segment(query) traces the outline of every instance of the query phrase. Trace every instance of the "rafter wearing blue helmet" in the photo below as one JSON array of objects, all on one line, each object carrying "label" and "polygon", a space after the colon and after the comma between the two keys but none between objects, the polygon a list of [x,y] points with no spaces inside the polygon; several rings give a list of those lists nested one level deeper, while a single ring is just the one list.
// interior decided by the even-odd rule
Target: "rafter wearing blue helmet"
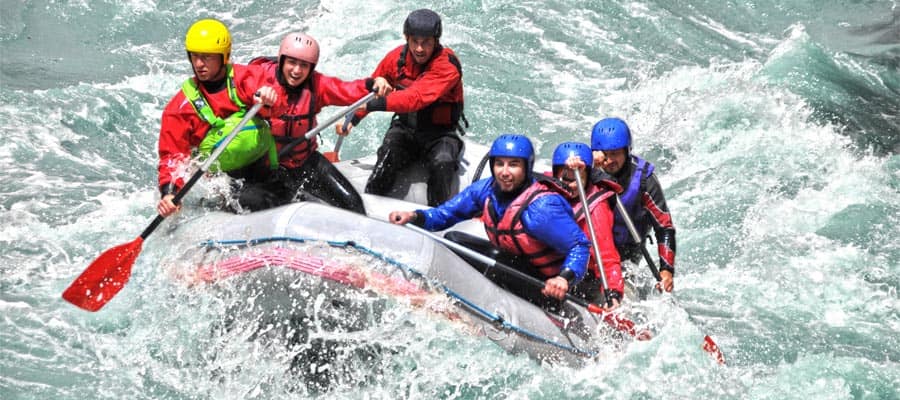
[{"label": "rafter wearing blue helmet", "polygon": [[[591,252],[587,275],[583,281],[576,286],[575,293],[596,304],[604,304],[602,293],[602,284],[600,268],[602,266],[608,285],[609,291],[607,295],[613,302],[614,307],[621,301],[624,287],[619,256],[612,239],[613,214],[608,202],[615,192],[596,185],[590,185],[588,179],[591,168],[592,151],[588,145],[578,142],[565,142],[557,146],[553,153],[552,162],[553,176],[566,184],[570,194],[566,197],[573,210],[575,219],[589,240],[591,240],[590,227],[594,227],[594,233],[602,262],[598,263],[593,252]],[[579,174],[585,186],[585,194],[588,205],[587,214],[579,197],[575,174]],[[588,224],[588,216],[592,223]]]},{"label": "rafter wearing blue helmet", "polygon": [[534,147],[526,136],[515,134],[503,134],[494,141],[489,152],[492,176],[477,181],[446,202],[436,207],[412,212],[396,211],[389,215],[390,222],[401,224],[412,222],[431,231],[444,230],[464,220],[480,216],[490,241],[472,245],[483,252],[492,247],[521,260],[515,267],[546,282],[540,294],[525,293],[527,288],[509,288],[515,292],[540,304],[545,300],[543,296],[561,300],[569,289],[584,277],[589,256],[589,242],[579,226],[575,223],[572,210],[566,199],[560,195],[565,189],[535,179],[531,171],[534,164]]},{"label": "rafter wearing blue helmet", "polygon": [[596,123],[592,130],[591,143],[594,154],[594,162],[595,172],[592,176],[594,183],[599,183],[603,178],[601,172],[608,174],[623,188],[620,200],[643,240],[639,243],[635,242],[629,232],[622,216],[616,210],[613,230],[614,240],[621,257],[637,263],[642,255],[640,249],[645,243],[651,226],[654,231],[658,249],[661,277],[660,288],[670,292],[674,286],[673,282],[676,245],[674,224],[666,202],[662,188],[654,172],[654,165],[631,152],[632,142],[632,134],[627,124],[619,118],[606,118]]}]

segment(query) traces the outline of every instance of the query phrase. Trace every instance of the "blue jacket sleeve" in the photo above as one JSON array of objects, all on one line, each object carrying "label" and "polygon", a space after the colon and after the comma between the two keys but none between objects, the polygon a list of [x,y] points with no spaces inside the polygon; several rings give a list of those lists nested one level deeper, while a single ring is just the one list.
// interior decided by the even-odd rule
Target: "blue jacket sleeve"
[{"label": "blue jacket sleeve", "polygon": [[527,233],[558,251],[558,252],[567,255],[559,272],[569,269],[574,273],[577,282],[583,278],[590,255],[590,243],[582,230],[575,221],[572,208],[562,196],[555,194],[538,197],[522,214],[522,222]]},{"label": "blue jacket sleeve", "polygon": [[462,221],[473,217],[477,215],[481,212],[485,199],[490,195],[493,182],[493,178],[490,177],[479,180],[466,188],[455,196],[438,206],[430,209],[418,210],[425,217],[423,227],[430,231],[437,231],[446,229]]}]

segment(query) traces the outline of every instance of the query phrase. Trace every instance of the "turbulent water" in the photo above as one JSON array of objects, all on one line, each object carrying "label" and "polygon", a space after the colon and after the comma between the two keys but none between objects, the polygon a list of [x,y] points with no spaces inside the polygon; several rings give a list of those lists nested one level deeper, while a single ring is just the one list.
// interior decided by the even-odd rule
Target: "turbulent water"
[{"label": "turbulent water", "polygon": [[[511,1],[499,0],[434,2],[431,6],[444,17],[444,44],[454,49],[463,63],[470,136],[482,144],[505,132],[528,133],[546,158],[558,142],[588,138],[591,125],[604,116],[621,116],[635,131],[634,151],[655,162],[679,233],[675,295],[651,296],[644,305],[658,335],[652,341],[631,343],[583,368],[542,365],[522,355],[510,355],[483,337],[473,336],[402,301],[387,301],[377,325],[357,334],[358,347],[344,350],[370,354],[332,367],[333,379],[322,387],[297,383],[306,376],[290,371],[294,351],[252,338],[245,330],[218,330],[228,306],[214,292],[178,284],[161,264],[174,244],[163,228],[148,240],[126,288],[99,313],[86,313],[62,301],[59,294],[101,251],[134,238],[154,216],[157,140],[161,110],[190,72],[181,41],[188,26],[199,17],[219,17],[233,30],[235,60],[275,54],[280,37],[292,30],[307,31],[323,45],[319,71],[349,79],[368,75],[386,52],[400,43],[403,17],[424,3],[412,1],[77,1],[69,2],[0,0],[0,133],[0,399],[400,398],[821,399],[900,399],[900,111],[900,6],[894,1]],[[344,159],[371,154],[378,146],[389,116],[369,117],[344,144]],[[726,354],[728,366],[718,366],[698,347],[703,334],[712,334]]]}]

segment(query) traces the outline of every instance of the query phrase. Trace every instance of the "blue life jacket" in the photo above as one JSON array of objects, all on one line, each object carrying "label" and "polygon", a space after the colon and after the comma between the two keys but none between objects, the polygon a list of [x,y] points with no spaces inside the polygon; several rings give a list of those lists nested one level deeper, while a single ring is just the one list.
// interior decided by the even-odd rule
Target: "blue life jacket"
[{"label": "blue life jacket", "polygon": [[[644,210],[642,202],[642,197],[645,190],[645,183],[647,178],[651,175],[654,170],[653,164],[633,154],[631,162],[636,165],[626,187],[623,187],[624,191],[619,197],[624,207],[627,211],[639,235],[643,238],[649,230],[648,218],[644,218]],[[617,207],[613,207],[615,218],[613,229],[614,241],[617,248],[627,245],[639,244],[633,240],[629,231]]]}]

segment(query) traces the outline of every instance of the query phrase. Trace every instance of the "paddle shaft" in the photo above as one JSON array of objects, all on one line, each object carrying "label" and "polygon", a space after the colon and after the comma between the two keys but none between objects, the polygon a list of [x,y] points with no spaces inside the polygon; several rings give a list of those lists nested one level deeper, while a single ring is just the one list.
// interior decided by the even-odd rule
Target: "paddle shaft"
[{"label": "paddle shaft", "polygon": [[662,278],[657,267],[653,261],[648,251],[643,244],[641,239],[633,223],[618,194],[615,195],[616,201],[616,207],[633,239],[638,245],[647,263],[650,270],[657,282],[661,282]]},{"label": "paddle shaft", "polygon": [[[478,252],[459,244],[439,236],[429,231],[415,225],[407,223],[406,227],[429,237],[436,241],[462,253],[491,267],[496,268],[519,278],[529,283],[538,287],[543,287],[545,283],[534,277],[524,273],[512,267],[508,266]],[[587,308],[593,312],[594,308],[592,304],[584,300],[567,293],[565,298],[569,301]]]},{"label": "paddle shaft", "polygon": [[[286,155],[296,146],[306,140],[310,140],[317,134],[329,126],[349,113],[355,110],[373,98],[377,94],[373,92],[361,98],[352,104],[342,109],[336,114],[330,117],[324,122],[308,132],[302,137],[296,139],[285,146],[279,151],[278,156],[280,158]],[[339,137],[338,142],[339,144],[343,137]],[[337,147],[334,151],[337,152]]]},{"label": "paddle shaft", "polygon": [[[338,157],[340,149],[344,140],[345,136],[339,136],[334,146],[332,151],[335,155],[336,159]],[[353,113],[348,113],[345,115],[345,119],[343,123],[343,128],[345,132],[346,132],[350,124],[353,117]]]},{"label": "paddle shaft", "polygon": [[596,235],[584,186],[580,171],[574,170],[575,179],[582,207],[589,233],[595,260],[596,260],[601,279],[602,287],[601,295],[604,303],[610,306],[608,296],[607,296],[609,289],[607,278],[606,276]]},{"label": "paddle shaft", "polygon": [[336,159],[339,159],[339,152],[343,142],[344,138],[344,136],[338,136],[338,137],[332,150],[332,153],[334,153]]}]

